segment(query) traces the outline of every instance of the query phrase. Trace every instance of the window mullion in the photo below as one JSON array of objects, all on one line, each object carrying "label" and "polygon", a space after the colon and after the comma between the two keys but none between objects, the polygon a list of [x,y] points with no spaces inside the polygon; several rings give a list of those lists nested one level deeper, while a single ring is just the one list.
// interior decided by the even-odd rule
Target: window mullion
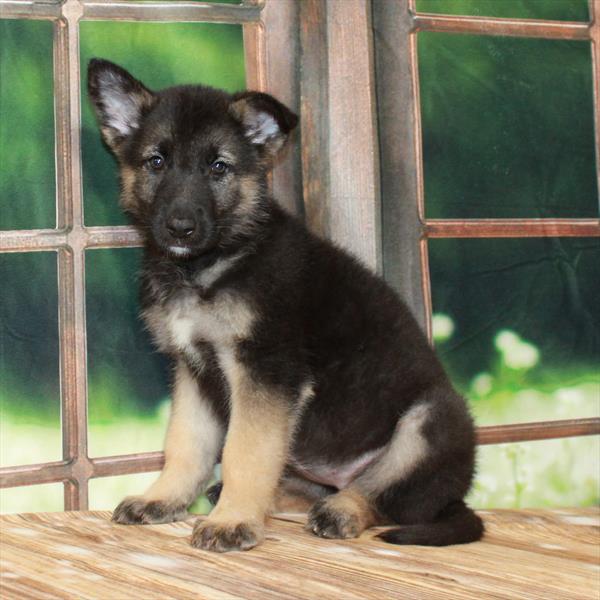
[{"label": "window mullion", "polygon": [[82,13],[82,5],[76,0],[68,0],[62,7],[62,17],[55,24],[54,56],[56,134],[57,191],[57,226],[66,232],[67,245],[58,252],[59,324],[61,387],[61,414],[64,461],[71,466],[69,479],[65,484],[65,510],[88,509],[88,479],[91,472],[91,465],[87,456],[87,390],[85,300],[85,254],[86,238],[83,226],[83,212],[81,183],[80,118],[79,34],[78,23]]}]

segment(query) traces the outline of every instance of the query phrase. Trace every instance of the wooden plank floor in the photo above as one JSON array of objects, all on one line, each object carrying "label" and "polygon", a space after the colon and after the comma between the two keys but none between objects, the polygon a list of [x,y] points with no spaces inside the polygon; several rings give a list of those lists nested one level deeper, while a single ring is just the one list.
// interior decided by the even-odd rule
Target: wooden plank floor
[{"label": "wooden plank floor", "polygon": [[214,554],[193,549],[188,542],[193,520],[168,525],[124,526],[109,522],[109,512],[82,512],[11,515],[0,516],[0,599],[59,598],[116,600],[186,598],[225,599],[292,599],[345,600],[397,598],[408,599],[449,598],[600,599],[600,513],[597,509],[548,511],[481,511],[489,530],[482,543],[443,548],[389,545],[372,539],[372,530],[356,540],[342,541],[319,539],[303,531],[304,515],[281,514],[269,521],[267,540],[261,547],[244,553]]}]

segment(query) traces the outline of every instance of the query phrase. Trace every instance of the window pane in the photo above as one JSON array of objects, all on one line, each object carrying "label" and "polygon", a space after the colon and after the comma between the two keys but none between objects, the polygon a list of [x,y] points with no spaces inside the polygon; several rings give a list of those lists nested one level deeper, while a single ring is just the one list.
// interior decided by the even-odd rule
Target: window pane
[{"label": "window pane", "polygon": [[89,504],[90,510],[113,510],[126,496],[135,495],[140,495],[159,477],[157,472],[98,478],[89,481]]},{"label": "window pane", "polygon": [[576,21],[585,21],[589,20],[588,0],[417,0],[416,7],[419,12],[441,13],[448,14],[497,17],[541,19]]},{"label": "window pane", "polygon": [[[475,482],[468,498],[474,508],[574,507],[597,506],[600,501],[600,439],[597,435],[513,444],[480,446],[478,450],[478,467]],[[567,511],[565,519],[570,518]]]},{"label": "window pane", "polygon": [[[172,85],[187,83],[201,83],[225,89],[233,92],[244,88],[245,84],[242,26],[237,25],[193,23],[132,23],[110,22],[81,22],[81,33],[82,89],[86,89],[84,67],[92,57],[101,57],[112,61],[129,70],[152,89],[158,89]],[[86,225],[126,224],[127,220],[118,207],[118,184],[116,163],[102,144],[89,101],[84,97],[82,101],[83,129],[82,133],[83,179]]]},{"label": "window pane", "polygon": [[491,424],[598,416],[600,412],[600,315],[600,238],[539,238],[535,239],[501,239],[431,240],[429,245],[432,287],[434,337],[442,359],[457,387],[470,398],[473,411],[479,424]]},{"label": "window pane", "polygon": [[86,254],[86,300],[87,308],[90,446],[90,456],[99,456],[147,451],[161,450],[168,411],[167,365],[163,357],[155,352],[139,317],[137,272],[141,251],[137,249],[90,250]]},{"label": "window pane", "polygon": [[0,20],[0,229],[54,228],[56,223],[55,192],[55,166],[53,80],[53,32],[52,23],[47,21],[32,21]]},{"label": "window pane", "polygon": [[[89,480],[89,502],[90,510],[113,510],[126,496],[143,494],[146,490],[159,476],[158,472],[136,474],[100,478]],[[189,512],[193,514],[207,514],[211,511],[211,506],[205,496],[200,496],[189,509]]]},{"label": "window pane", "polygon": [[11,466],[61,460],[58,316],[56,254],[50,252],[30,253],[0,254],[0,405],[0,465]]},{"label": "window pane", "polygon": [[424,32],[418,36],[420,67],[426,214],[431,218],[598,217],[598,198],[595,164],[592,69],[589,42],[454,35]]},{"label": "window pane", "polygon": [[64,510],[64,487],[62,483],[53,483],[38,485],[0,489],[0,513],[6,514],[19,513],[44,512],[59,512]]}]

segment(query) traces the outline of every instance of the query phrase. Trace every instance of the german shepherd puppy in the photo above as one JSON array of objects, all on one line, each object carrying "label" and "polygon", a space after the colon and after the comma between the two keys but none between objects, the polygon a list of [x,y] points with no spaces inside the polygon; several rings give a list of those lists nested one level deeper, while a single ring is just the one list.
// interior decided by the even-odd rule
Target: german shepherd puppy
[{"label": "german shepherd puppy", "polygon": [[447,545],[477,541],[483,534],[482,520],[463,502],[474,474],[474,427],[463,398],[455,391],[411,313],[390,287],[342,250],[310,233],[303,224],[280,208],[267,190],[267,176],[275,157],[299,119],[272,96],[256,92],[229,93],[203,86],[177,86],[154,93],[117,65],[96,58],[89,63],[89,92],[104,140],[119,161],[122,187],[121,204],[142,234],[145,249],[141,282],[142,314],[160,350],[170,355],[176,364],[172,409],[165,446],[165,466],[158,479],[143,495],[124,499],[114,511],[113,520],[122,524],[163,523],[185,518],[187,508],[206,486],[218,461],[222,462],[222,489],[210,517],[195,522],[191,542],[194,547],[220,552],[251,549],[264,538],[264,521],[277,496],[289,495],[311,502],[307,530],[326,538],[353,538],[374,524],[393,523],[401,525],[378,536],[394,544]]}]

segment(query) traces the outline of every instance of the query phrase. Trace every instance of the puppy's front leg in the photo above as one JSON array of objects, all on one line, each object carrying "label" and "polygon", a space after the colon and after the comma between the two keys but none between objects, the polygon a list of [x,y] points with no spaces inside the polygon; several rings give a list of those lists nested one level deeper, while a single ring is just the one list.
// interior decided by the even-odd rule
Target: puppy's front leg
[{"label": "puppy's front leg", "polygon": [[286,459],[294,423],[293,411],[288,398],[254,382],[246,372],[236,374],[236,381],[232,384],[231,415],[222,460],[223,489],[217,505],[206,520],[196,522],[192,537],[192,546],[218,552],[249,549],[261,542],[264,537],[264,521],[273,499]]},{"label": "puppy's front leg", "polygon": [[180,362],[177,367],[171,412],[165,444],[165,465],[159,477],[143,495],[126,497],[113,512],[112,520],[122,524],[139,524],[172,522],[186,517],[188,507],[210,479],[222,445],[224,434],[224,429],[185,363]]}]

